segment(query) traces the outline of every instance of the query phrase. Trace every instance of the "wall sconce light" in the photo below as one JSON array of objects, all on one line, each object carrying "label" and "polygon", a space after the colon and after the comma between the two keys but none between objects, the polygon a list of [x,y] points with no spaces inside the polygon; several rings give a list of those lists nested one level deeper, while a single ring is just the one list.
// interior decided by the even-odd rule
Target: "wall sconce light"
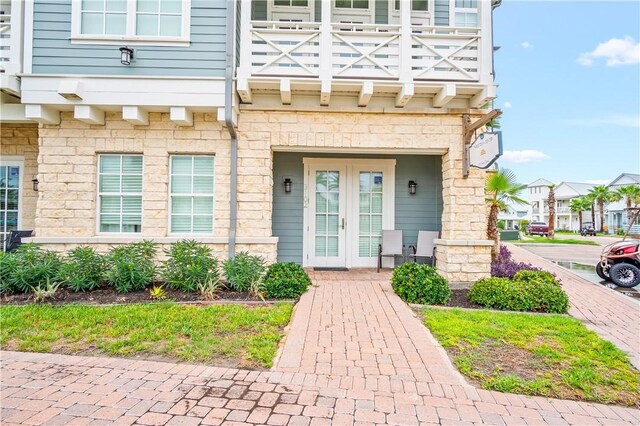
[{"label": "wall sconce light", "polygon": [[417,190],[417,184],[414,180],[410,180],[408,183],[409,194],[411,195],[415,195]]},{"label": "wall sconce light", "polygon": [[37,178],[38,177],[34,177],[34,179],[32,179],[32,183],[33,191],[38,192],[38,188],[39,182]]},{"label": "wall sconce light", "polygon": [[292,189],[292,180],[289,178],[284,178],[283,182],[284,186],[285,193],[290,193]]},{"label": "wall sconce light", "polygon": [[134,57],[134,50],[126,46],[122,47],[119,48],[119,49],[121,53],[121,63],[124,65],[130,65],[131,61]]}]

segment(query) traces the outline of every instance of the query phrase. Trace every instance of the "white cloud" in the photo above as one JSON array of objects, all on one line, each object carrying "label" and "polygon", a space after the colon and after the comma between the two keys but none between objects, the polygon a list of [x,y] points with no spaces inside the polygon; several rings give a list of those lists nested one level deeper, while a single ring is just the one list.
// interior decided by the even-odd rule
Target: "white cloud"
[{"label": "white cloud", "polygon": [[581,65],[589,67],[594,65],[596,59],[606,59],[606,66],[611,67],[615,66],[635,64],[640,63],[640,43],[636,42],[633,37],[627,36],[623,38],[613,38],[603,43],[600,43],[593,51],[581,54],[577,60]]},{"label": "white cloud", "polygon": [[585,183],[597,185],[606,185],[611,182],[609,181],[611,180],[601,179],[593,179],[591,180],[586,180]]},{"label": "white cloud", "polygon": [[502,160],[509,162],[518,163],[525,163],[530,162],[550,159],[550,157],[544,153],[540,151],[534,150],[514,150],[516,151],[505,150],[502,156]]},{"label": "white cloud", "polygon": [[531,43],[527,41],[523,41],[521,44],[521,47],[525,49],[532,49],[534,47]]},{"label": "white cloud", "polygon": [[590,127],[601,126],[623,127],[640,128],[640,116],[629,114],[616,114],[602,117],[583,119],[577,119],[569,120],[570,124],[578,126]]},{"label": "white cloud", "polygon": [[506,108],[510,108],[512,107],[512,103],[508,101],[506,101],[503,103],[503,107]]}]

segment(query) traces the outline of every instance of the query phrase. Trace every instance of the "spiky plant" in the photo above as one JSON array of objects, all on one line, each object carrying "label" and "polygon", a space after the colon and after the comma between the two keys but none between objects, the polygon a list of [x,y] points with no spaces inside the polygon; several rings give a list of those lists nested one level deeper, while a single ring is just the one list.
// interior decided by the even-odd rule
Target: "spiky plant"
[{"label": "spiky plant", "polygon": [[508,203],[525,204],[529,204],[524,200],[519,198],[519,194],[527,187],[525,185],[518,183],[515,174],[510,170],[505,168],[501,168],[487,176],[485,187],[486,202],[489,204],[490,208],[487,226],[487,237],[495,242],[492,251],[492,259],[496,259],[498,255],[499,251],[498,215],[500,211],[508,211]]}]

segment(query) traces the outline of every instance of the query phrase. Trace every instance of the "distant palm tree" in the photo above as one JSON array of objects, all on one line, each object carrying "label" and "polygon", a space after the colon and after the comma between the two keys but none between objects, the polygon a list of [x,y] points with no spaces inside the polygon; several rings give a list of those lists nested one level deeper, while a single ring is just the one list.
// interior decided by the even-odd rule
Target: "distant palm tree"
[{"label": "distant palm tree", "polygon": [[496,260],[499,250],[498,215],[500,211],[508,211],[508,203],[529,204],[518,196],[527,186],[517,182],[515,174],[510,169],[502,168],[488,175],[486,181],[485,190],[486,200],[490,207],[489,216],[487,226],[487,237],[495,242],[492,252],[492,259]]},{"label": "distant palm tree", "polygon": [[595,185],[589,192],[589,194],[593,200],[599,207],[600,219],[600,230],[602,233],[604,226],[604,205],[609,202],[616,198],[613,193],[607,186],[603,185]]},{"label": "distant palm tree", "polygon": [[592,202],[586,197],[579,197],[577,198],[571,199],[569,208],[572,213],[577,213],[579,221],[579,230],[581,230],[583,226],[582,216],[582,212],[590,210],[592,206]]},{"label": "distant palm tree", "polygon": [[640,202],[640,185],[635,184],[631,184],[618,188],[614,193],[621,199],[625,199],[626,203],[626,209],[628,222],[630,225],[633,217],[633,212],[631,211],[632,205],[637,207]]},{"label": "distant palm tree", "polygon": [[554,189],[556,185],[552,184],[548,186],[549,190],[548,198],[549,212],[549,217],[548,232],[547,237],[551,239],[554,238],[555,232],[556,203],[555,198],[555,193]]}]

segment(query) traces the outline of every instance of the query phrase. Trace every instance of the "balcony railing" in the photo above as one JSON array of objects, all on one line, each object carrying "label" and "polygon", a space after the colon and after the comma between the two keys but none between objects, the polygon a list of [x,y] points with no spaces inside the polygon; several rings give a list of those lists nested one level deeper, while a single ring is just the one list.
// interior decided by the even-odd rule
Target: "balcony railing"
[{"label": "balcony railing", "polygon": [[[283,76],[319,78],[321,69],[330,69],[331,78],[342,79],[378,79],[399,80],[401,76],[401,65],[405,59],[410,65],[410,72],[414,80],[480,81],[480,45],[481,37],[479,29],[412,26],[409,40],[403,40],[400,25],[355,24],[331,23],[330,37],[323,37],[320,23],[298,22],[251,21],[250,36],[250,67],[252,76]],[[331,52],[326,56],[332,63],[323,65],[321,52]],[[403,49],[402,43],[410,44],[410,48]]]},{"label": "balcony railing", "polygon": [[22,19],[22,0],[0,0],[0,76],[1,82],[0,89],[9,91],[15,93],[20,89],[16,75],[21,72],[22,62],[21,49],[22,51],[22,33],[21,29]]}]

